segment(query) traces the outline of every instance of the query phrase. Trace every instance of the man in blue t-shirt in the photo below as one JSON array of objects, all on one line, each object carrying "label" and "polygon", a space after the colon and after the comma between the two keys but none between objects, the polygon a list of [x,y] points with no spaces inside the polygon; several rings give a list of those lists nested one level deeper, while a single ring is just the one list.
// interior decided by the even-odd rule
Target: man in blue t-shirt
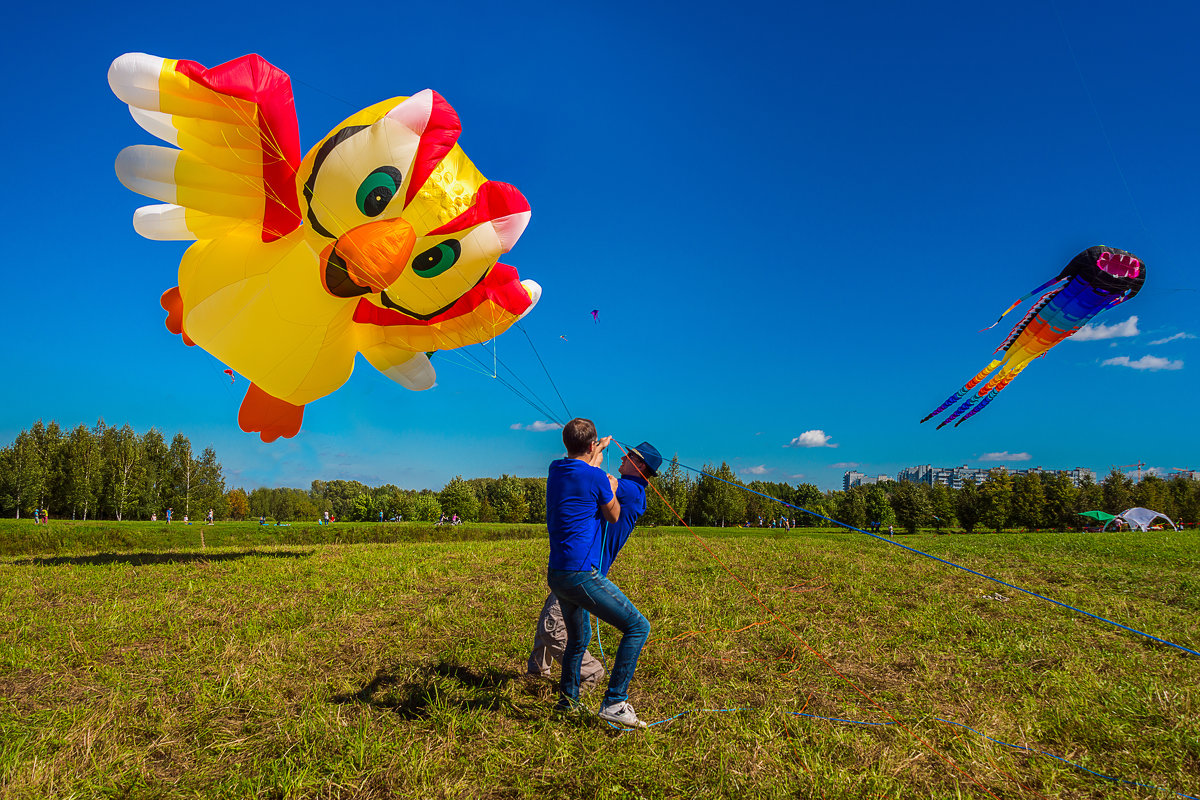
[{"label": "man in blue t-shirt", "polygon": [[[648,443],[644,442],[626,452],[620,462],[616,493],[620,508],[620,517],[616,523],[603,522],[601,534],[600,574],[606,577],[613,562],[630,535],[638,520],[645,511],[648,478],[655,476],[662,460],[657,449]],[[566,630],[560,605],[554,593],[549,592],[535,630],[535,642],[527,664],[528,674],[536,676],[548,676],[555,661],[561,662],[566,645]],[[603,680],[605,673],[604,665],[586,649],[581,664],[580,677],[581,687],[586,690]]]},{"label": "man in blue t-shirt", "polygon": [[[551,463],[547,484],[547,522],[550,546],[547,582],[560,605],[566,631],[566,643],[562,658],[559,708],[572,708],[578,704],[581,665],[591,636],[589,612],[623,632],[599,716],[608,721],[631,727],[645,727],[628,702],[628,687],[650,627],[644,616],[604,574],[631,531],[637,518],[632,512],[622,526],[622,505],[616,494],[618,482],[598,468],[611,437],[599,440],[592,421],[579,418],[571,420],[562,431],[568,457]],[[659,463],[650,464],[650,452],[638,456],[653,472],[662,461],[653,447],[646,446]],[[631,509],[639,516],[645,509],[644,484],[639,499]],[[602,518],[612,524],[610,537],[603,536]]]}]

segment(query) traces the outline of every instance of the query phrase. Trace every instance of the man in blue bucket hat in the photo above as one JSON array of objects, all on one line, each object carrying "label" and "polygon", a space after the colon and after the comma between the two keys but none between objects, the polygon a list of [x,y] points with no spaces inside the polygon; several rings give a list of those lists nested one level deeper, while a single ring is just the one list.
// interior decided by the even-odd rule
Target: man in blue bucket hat
[{"label": "man in blue bucket hat", "polygon": [[[646,490],[649,478],[656,476],[663,459],[655,446],[645,442],[627,450],[621,460],[614,495],[620,509],[616,521],[602,521],[594,533],[585,533],[580,538],[592,536],[594,540],[578,548],[589,552],[588,563],[556,564],[553,550],[548,578],[552,590],[545,603],[536,630],[534,647],[527,664],[530,675],[548,675],[555,659],[565,664],[560,684],[560,704],[568,708],[577,702],[581,680],[585,686],[598,684],[604,675],[604,666],[586,650],[591,638],[590,612],[623,632],[599,717],[627,727],[645,727],[628,701],[628,686],[650,628],[643,615],[606,576],[612,564],[646,508]],[[552,542],[575,534],[557,530],[556,517],[548,507],[548,522]],[[600,458],[576,454],[572,456],[596,467]],[[566,459],[551,464],[550,484],[556,483],[556,466]],[[571,435],[564,428],[564,442],[572,455]],[[595,440],[594,431],[590,435],[602,451],[608,440]],[[548,486],[548,506],[558,494]]]}]

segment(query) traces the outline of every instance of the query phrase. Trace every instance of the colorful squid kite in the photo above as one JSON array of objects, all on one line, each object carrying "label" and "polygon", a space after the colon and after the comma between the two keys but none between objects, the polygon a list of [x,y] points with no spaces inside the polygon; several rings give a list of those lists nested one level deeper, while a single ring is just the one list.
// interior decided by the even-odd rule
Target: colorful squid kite
[{"label": "colorful squid kite", "polygon": [[108,73],[109,84],[141,127],[174,147],[138,145],[124,149],[116,159],[117,176],[129,189],[165,203],[137,209],[134,230],[148,239],[194,241],[181,258],[177,285],[162,295],[168,329],[213,354],[252,382],[239,410],[240,427],[268,441],[298,433],[305,405],[336,390],[350,377],[357,352],[391,379],[412,390],[430,389],[436,377],[426,352],[489,341],[530,311],[542,289],[496,259],[514,246],[530,219],[530,205],[514,186],[486,180],[456,144],[461,128],[457,113],[432,90],[381,102],[351,116],[302,156],[289,76],[254,54],[211,68],[134,52],[115,59]]},{"label": "colorful squid kite", "polygon": [[995,326],[1008,313],[1031,296],[1050,289],[1030,309],[995,352],[999,356],[920,422],[925,422],[960,400],[997,368],[998,372],[971,397],[938,425],[939,429],[960,417],[955,427],[983,409],[1035,358],[1046,355],[1051,348],[1076,332],[1093,317],[1135,296],[1145,282],[1146,268],[1144,262],[1129,252],[1105,246],[1094,246],[1075,256],[1058,276],[1018,299],[988,329]]}]

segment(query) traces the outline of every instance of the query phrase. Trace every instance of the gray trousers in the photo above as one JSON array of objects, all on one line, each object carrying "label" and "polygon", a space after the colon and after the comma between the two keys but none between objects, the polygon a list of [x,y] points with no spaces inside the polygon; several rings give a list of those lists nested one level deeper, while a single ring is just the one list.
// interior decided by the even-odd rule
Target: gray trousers
[{"label": "gray trousers", "polygon": [[[546,600],[536,627],[534,647],[528,661],[528,672],[532,675],[542,675],[548,677],[554,661],[561,662],[566,645],[567,634],[560,605],[556,596],[551,592]],[[580,684],[597,684],[605,677],[605,669],[602,663],[589,652],[585,650],[580,672]]]}]

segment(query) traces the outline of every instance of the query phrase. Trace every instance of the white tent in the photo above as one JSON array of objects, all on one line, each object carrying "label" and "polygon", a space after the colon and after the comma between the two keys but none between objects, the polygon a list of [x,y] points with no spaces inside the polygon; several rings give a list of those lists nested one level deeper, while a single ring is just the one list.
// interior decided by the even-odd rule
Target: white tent
[{"label": "white tent", "polygon": [[1126,510],[1118,515],[1106,525],[1105,529],[1115,523],[1123,523],[1129,526],[1131,530],[1147,531],[1154,521],[1160,518],[1166,521],[1173,529],[1178,530],[1177,526],[1163,513],[1140,507],[1135,507]]}]

